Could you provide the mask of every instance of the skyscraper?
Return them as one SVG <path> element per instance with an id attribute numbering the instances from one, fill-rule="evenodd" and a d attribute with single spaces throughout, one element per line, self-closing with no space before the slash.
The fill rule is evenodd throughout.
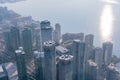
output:
<path id="1" fill-rule="evenodd" d="M 112 56 L 113 44 L 110 42 L 107 42 L 103 43 L 103 51 L 104 63 L 105 65 L 109 65 L 111 61 Z"/>
<path id="2" fill-rule="evenodd" d="M 7 51 L 13 51 L 12 47 L 12 43 L 11 38 L 12 38 L 10 33 L 11 32 L 8 31 L 4 32 L 4 37 L 6 48 Z"/>
<path id="3" fill-rule="evenodd" d="M 107 67 L 106 80 L 120 80 L 120 70 L 116 68 L 114 64 L 111 64 Z"/>
<path id="4" fill-rule="evenodd" d="M 44 71 L 44 53 L 42 52 L 34 51 L 34 55 L 35 67 L 35 71 L 36 75 L 35 73 L 36 79 L 37 80 L 44 80 L 45 77 L 44 74 L 45 76 Z"/>
<path id="5" fill-rule="evenodd" d="M 73 43 L 72 53 L 74 57 L 73 60 L 73 80 L 84 80 L 84 64 L 85 66 L 84 59 L 85 47 L 85 43 L 83 42 L 78 41 L 80 40 L 75 40 Z"/>
<path id="6" fill-rule="evenodd" d="M 87 60 L 91 59 L 93 46 L 94 36 L 95 35 L 89 34 L 85 36 L 85 41 L 86 45 L 85 52 L 85 62 L 86 64 Z"/>
<path id="7" fill-rule="evenodd" d="M 16 55 L 16 61 L 18 74 L 18 80 L 27 80 L 27 73 L 26 69 L 27 71 L 26 67 L 25 56 L 25 54 L 22 47 L 19 48 L 19 49 L 15 51 Z"/>
<path id="8" fill-rule="evenodd" d="M 17 50 L 20 45 L 20 32 L 18 28 L 16 27 L 11 27 L 10 33 L 11 37 L 12 44 L 11 42 L 12 46 L 13 51 Z"/>
<path id="9" fill-rule="evenodd" d="M 32 50 L 32 37 L 31 30 L 27 28 L 25 28 L 22 32 L 22 45 L 27 57 L 32 57 L 32 53 L 33 55 Z"/>
<path id="10" fill-rule="evenodd" d="M 58 33 L 60 39 L 61 37 L 61 26 L 58 22 L 55 26 L 55 29 Z"/>
<path id="11" fill-rule="evenodd" d="M 18 28 L 16 27 L 12 27 L 11 26 L 10 31 L 5 31 L 4 34 L 4 38 L 6 46 L 6 50 L 9 51 L 13 52 L 17 49 L 19 49 L 17 48 L 21 45 L 20 38 L 20 32 Z"/>
<path id="12" fill-rule="evenodd" d="M 33 33 L 35 33 L 35 37 L 36 47 L 37 50 L 42 51 L 41 49 L 42 49 L 41 37 L 40 30 L 39 28 L 35 28 L 35 32 Z"/>
<path id="13" fill-rule="evenodd" d="M 46 20 L 47 21 L 42 21 L 40 24 L 41 32 L 42 44 L 47 41 L 52 40 L 53 40 L 53 29 L 50 24 L 50 22 Z"/>
<path id="14" fill-rule="evenodd" d="M 57 43 L 55 44 L 60 44 L 62 41 L 61 28 L 60 24 L 57 23 L 55 26 L 55 29 L 53 34 L 55 35 L 53 35 L 54 41 Z"/>
<path id="15" fill-rule="evenodd" d="M 85 36 L 85 42 L 90 45 L 93 46 L 94 36 L 95 35 L 89 34 Z"/>
<path id="16" fill-rule="evenodd" d="M 97 80 L 104 80 L 104 69 L 105 67 L 103 65 L 103 49 L 99 47 L 96 47 L 93 49 L 94 53 L 94 57 L 93 61 L 97 64 L 98 68 L 98 73 Z"/>
<path id="17" fill-rule="evenodd" d="M 63 55 L 59 57 L 58 68 L 58 76 L 59 74 L 58 79 L 59 80 L 72 80 L 72 66 L 73 56 L 69 55 Z"/>
<path id="18" fill-rule="evenodd" d="M 102 48 L 96 47 L 98 48 L 93 49 L 95 50 L 95 62 L 98 66 L 98 68 L 101 68 L 103 64 L 103 52 Z"/>
<path id="19" fill-rule="evenodd" d="M 86 70 L 88 71 L 85 71 L 85 79 L 83 80 L 97 80 L 98 71 L 98 67 L 96 63 L 91 60 L 88 60 L 86 64 Z"/>
<path id="20" fill-rule="evenodd" d="M 44 57 L 45 63 L 45 80 L 56 80 L 56 61 L 55 59 L 56 55 L 55 57 L 56 53 L 55 46 L 55 42 L 53 41 L 46 41 L 44 44 L 44 53 L 45 59 Z"/>

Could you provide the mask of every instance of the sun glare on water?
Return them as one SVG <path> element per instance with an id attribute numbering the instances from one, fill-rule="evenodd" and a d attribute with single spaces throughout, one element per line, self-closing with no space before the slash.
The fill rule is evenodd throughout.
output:
<path id="1" fill-rule="evenodd" d="M 103 41 L 112 41 L 113 29 L 113 23 L 114 17 L 112 11 L 112 6 L 110 5 L 105 5 L 103 10 L 102 13 L 100 22 L 100 26 L 101 36 Z"/>

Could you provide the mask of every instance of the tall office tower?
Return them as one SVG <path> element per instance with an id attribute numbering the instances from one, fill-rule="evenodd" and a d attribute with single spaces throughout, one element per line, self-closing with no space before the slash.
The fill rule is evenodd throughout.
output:
<path id="1" fill-rule="evenodd" d="M 80 40 L 75 40 L 73 43 L 72 53 L 74 57 L 73 60 L 73 80 L 84 80 L 84 57 L 85 47 L 85 43 L 83 42 L 78 41 Z"/>
<path id="2" fill-rule="evenodd" d="M 101 68 L 103 64 L 103 49 L 98 47 L 97 47 L 94 49 L 95 53 L 95 62 L 98 66 L 98 68 Z"/>
<path id="3" fill-rule="evenodd" d="M 91 46 L 93 46 L 94 36 L 95 35 L 89 34 L 85 36 L 85 42 Z"/>
<path id="4" fill-rule="evenodd" d="M 49 21 L 43 21 L 40 23 L 41 31 L 42 44 L 47 41 L 52 40 L 53 40 L 53 28 L 51 26 Z"/>
<path id="5" fill-rule="evenodd" d="M 59 62 L 58 64 L 59 60 L 59 57 L 63 55 L 70 55 L 70 53 L 68 49 L 62 46 L 57 46 L 56 49 L 56 61 L 57 65 L 56 63 L 57 71 L 56 76 L 57 74 L 56 78 L 57 76 L 57 80 L 59 80 L 59 76 L 58 78 L 59 74 L 59 67 L 58 69 L 59 65 Z"/>
<path id="6" fill-rule="evenodd" d="M 42 52 L 34 51 L 34 55 L 35 67 L 35 71 L 36 75 L 35 73 L 36 79 L 37 80 L 44 80 L 44 76 L 45 78 L 44 73 L 44 53 Z"/>
<path id="7" fill-rule="evenodd" d="M 35 40 L 36 44 L 36 49 L 39 51 L 41 51 L 42 47 L 40 34 L 40 29 L 39 28 L 35 28 L 35 38 L 36 42 Z"/>
<path id="8" fill-rule="evenodd" d="M 55 29 L 53 34 L 55 35 L 53 35 L 54 41 L 57 43 L 55 44 L 60 44 L 62 41 L 61 28 L 60 24 L 57 23 L 55 26 Z"/>
<path id="9" fill-rule="evenodd" d="M 104 80 L 104 74 L 103 74 L 105 66 L 104 68 L 103 65 L 103 49 L 98 47 L 94 48 L 93 52 L 94 50 L 94 61 L 98 66 L 98 75 L 97 80 Z"/>
<path id="10" fill-rule="evenodd" d="M 45 63 L 45 80 L 56 80 L 56 62 L 55 57 L 56 53 L 55 46 L 55 42 L 53 41 L 48 41 L 44 42 L 44 53 L 45 59 L 44 57 Z"/>
<path id="11" fill-rule="evenodd" d="M 22 32 L 22 45 L 27 57 L 32 57 L 32 53 L 33 55 L 32 50 L 32 37 L 31 30 L 27 28 L 25 28 Z"/>
<path id="12" fill-rule="evenodd" d="M 91 54 L 93 47 L 94 35 L 90 34 L 89 34 L 85 36 L 85 41 L 86 45 L 85 52 L 85 62 L 86 64 L 87 60 L 91 59 L 92 53 Z"/>
<path id="13" fill-rule="evenodd" d="M 120 70 L 116 68 L 114 64 L 110 64 L 107 68 L 106 76 L 106 80 L 120 80 Z"/>
<path id="14" fill-rule="evenodd" d="M 72 66 L 73 56 L 71 55 L 63 55 L 59 57 L 58 67 L 59 71 L 58 73 L 59 77 L 58 75 L 58 80 L 72 80 Z"/>
<path id="15" fill-rule="evenodd" d="M 79 59 L 79 55 L 78 57 L 79 53 L 79 45 L 80 41 L 78 40 L 74 40 L 72 46 L 71 50 L 72 48 L 71 52 L 72 50 L 72 55 L 74 56 L 73 61 L 73 80 L 78 80 L 78 67 L 79 63 L 78 65 L 79 61 L 78 63 Z"/>
<path id="16" fill-rule="evenodd" d="M 97 80 L 98 68 L 97 64 L 91 60 L 88 60 L 87 63 L 86 67 L 87 69 L 86 70 L 88 71 L 85 71 L 85 79 L 83 80 Z"/>
<path id="17" fill-rule="evenodd" d="M 60 39 L 61 37 L 61 26 L 58 22 L 55 26 L 55 30 L 58 31 Z"/>
<path id="18" fill-rule="evenodd" d="M 4 37 L 6 48 L 7 51 L 13 51 L 12 48 L 11 40 L 11 36 L 9 31 L 5 32 L 4 33 Z"/>
<path id="19" fill-rule="evenodd" d="M 103 43 L 103 51 L 104 63 L 105 65 L 109 65 L 111 61 L 112 56 L 113 44 L 110 42 L 107 42 Z"/>
<path id="20" fill-rule="evenodd" d="M 56 45 L 59 45 L 60 44 L 60 40 L 58 34 L 58 33 L 55 29 L 53 32 L 53 40 L 55 41 Z"/>
<path id="21" fill-rule="evenodd" d="M 8 77 L 8 75 L 4 66 L 3 65 L 5 64 L 1 64 L 0 67 L 0 80 L 9 80 Z"/>
<path id="22" fill-rule="evenodd" d="M 11 36 L 12 46 L 13 51 L 17 50 L 20 45 L 20 32 L 18 28 L 16 27 L 11 27 L 11 31 L 10 29 Z"/>
<path id="23" fill-rule="evenodd" d="M 26 69 L 27 71 L 26 67 L 25 56 L 25 54 L 22 48 L 19 48 L 19 49 L 15 51 L 16 55 L 16 61 L 18 74 L 18 80 L 27 80 L 27 73 Z"/>

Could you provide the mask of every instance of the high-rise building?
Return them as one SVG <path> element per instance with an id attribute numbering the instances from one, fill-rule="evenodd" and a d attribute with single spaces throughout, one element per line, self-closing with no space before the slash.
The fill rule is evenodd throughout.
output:
<path id="1" fill-rule="evenodd" d="M 74 56 L 73 61 L 73 80 L 78 80 L 78 75 L 77 77 L 78 71 L 78 67 L 79 63 L 78 65 L 78 59 L 79 49 L 79 45 L 80 41 L 78 40 L 77 40 L 73 41 L 73 42 L 71 50 L 72 48 L 71 52 L 72 50 L 72 55 Z"/>
<path id="2" fill-rule="evenodd" d="M 110 64 L 107 68 L 106 76 L 106 80 L 120 80 L 120 70 L 116 68 L 114 64 Z"/>
<path id="3" fill-rule="evenodd" d="M 35 71 L 36 75 L 35 73 L 36 79 L 37 80 L 44 80 L 45 77 L 44 74 L 45 76 L 44 71 L 44 52 L 42 52 L 34 51 L 34 55 L 35 67 Z"/>
<path id="4" fill-rule="evenodd" d="M 59 62 L 58 64 L 59 60 L 59 57 L 63 55 L 70 55 L 70 53 L 68 49 L 62 46 L 56 46 L 56 63 L 57 71 L 56 76 L 57 74 L 56 78 L 57 76 L 57 80 L 59 80 L 59 70 L 61 70 L 57 67 L 59 67 Z"/>
<path id="5" fill-rule="evenodd" d="M 1 64 L 0 67 L 0 80 L 9 80 L 8 77 L 7 71 L 6 71 L 4 66 L 3 65 L 5 64 Z"/>
<path id="6" fill-rule="evenodd" d="M 72 66 L 73 56 L 71 55 L 63 55 L 59 57 L 58 68 L 58 80 L 72 80 Z"/>
<path id="7" fill-rule="evenodd" d="M 85 36 L 85 41 L 86 45 L 85 52 L 85 62 L 86 64 L 87 60 L 91 59 L 93 46 L 94 35 L 90 34 L 89 34 Z"/>
<path id="8" fill-rule="evenodd" d="M 93 46 L 94 36 L 95 35 L 89 34 L 85 36 L 85 42 L 90 45 Z"/>
<path id="9" fill-rule="evenodd" d="M 57 23 L 55 26 L 55 29 L 53 35 L 54 41 L 57 43 L 55 44 L 60 44 L 62 41 L 61 28 L 60 24 Z"/>
<path id="10" fill-rule="evenodd" d="M 35 33 L 34 31 L 35 35 L 34 34 L 35 38 L 35 41 L 36 45 L 35 45 L 37 50 L 39 51 L 43 51 L 41 50 L 42 48 L 41 38 L 40 29 L 39 28 L 35 28 Z"/>
<path id="11" fill-rule="evenodd" d="M 45 42 L 44 43 L 44 59 L 45 63 L 44 61 L 45 67 L 44 66 L 45 69 L 45 80 L 56 80 L 56 59 L 55 58 L 56 56 L 55 43 L 54 41 L 47 41 Z"/>
<path id="12" fill-rule="evenodd" d="M 25 52 L 24 52 L 22 47 L 19 48 L 19 49 L 15 51 L 16 55 L 16 61 L 18 74 L 18 80 L 27 80 L 27 72 L 26 69 L 27 71 L 26 67 L 25 56 Z"/>
<path id="13" fill-rule="evenodd" d="M 10 32 L 8 31 L 6 32 L 4 32 L 4 37 L 6 49 L 8 51 L 13 51 L 12 47 L 12 43 L 11 38 L 12 38 Z"/>
<path id="14" fill-rule="evenodd" d="M 101 68 L 103 64 L 103 52 L 102 48 L 97 47 L 94 49 L 95 53 L 95 62 L 98 66 L 98 68 Z"/>
<path id="15" fill-rule="evenodd" d="M 20 32 L 18 28 L 16 27 L 11 27 L 10 31 L 5 31 L 4 34 L 4 38 L 6 46 L 6 50 L 9 51 L 13 52 L 17 49 L 19 49 L 17 48 L 21 45 L 20 38 Z"/>
<path id="16" fill-rule="evenodd" d="M 86 66 L 86 70 L 88 71 L 85 71 L 85 79 L 83 80 L 97 80 L 98 71 L 98 67 L 96 63 L 91 60 L 88 60 Z"/>
<path id="17" fill-rule="evenodd" d="M 58 33 L 60 39 L 61 37 L 61 26 L 58 22 L 55 26 L 55 29 Z"/>
<path id="18" fill-rule="evenodd" d="M 12 46 L 13 51 L 17 50 L 20 45 L 20 32 L 18 28 L 16 27 L 11 27 L 10 32 L 11 38 L 12 44 L 11 42 Z"/>
<path id="19" fill-rule="evenodd" d="M 110 42 L 106 42 L 104 43 L 103 44 L 103 54 L 104 60 L 103 58 L 104 62 L 105 65 L 109 65 L 111 61 L 112 56 L 113 44 Z"/>
<path id="20" fill-rule="evenodd" d="M 74 55 L 73 62 L 73 80 L 84 80 L 84 67 L 85 63 L 84 65 L 84 59 L 85 47 L 85 43 L 83 42 L 78 41 L 80 40 L 76 40 L 74 41 L 72 47 L 73 45 L 72 51 L 73 57 Z"/>
<path id="21" fill-rule="evenodd" d="M 104 68 L 106 68 L 102 65 L 104 65 L 103 60 L 103 49 L 99 47 L 95 47 L 93 50 L 93 53 L 91 53 L 95 56 L 94 57 L 92 60 L 98 65 L 98 73 L 97 80 L 104 80 Z"/>
<path id="22" fill-rule="evenodd" d="M 22 36 L 21 34 L 22 38 L 22 45 L 27 57 L 32 57 L 32 53 L 33 55 L 32 50 L 32 37 L 31 30 L 27 28 L 25 28 L 22 32 Z"/>
<path id="23" fill-rule="evenodd" d="M 52 40 L 53 40 L 53 29 L 50 24 L 50 22 L 46 20 L 47 21 L 43 21 L 40 23 L 41 33 L 42 44 L 47 41 Z"/>

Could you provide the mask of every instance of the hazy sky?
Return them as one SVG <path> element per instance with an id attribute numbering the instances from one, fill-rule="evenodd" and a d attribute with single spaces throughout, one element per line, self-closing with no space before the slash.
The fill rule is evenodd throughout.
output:
<path id="1" fill-rule="evenodd" d="M 86 34 L 88 34 L 90 33 L 95 35 L 95 43 L 101 43 L 102 39 L 107 38 L 106 36 L 109 36 L 115 43 L 115 50 L 114 51 L 118 52 L 120 51 L 119 47 L 120 47 L 118 43 L 116 43 L 120 41 L 120 39 L 118 36 L 118 35 L 120 32 L 119 26 L 120 18 L 119 16 L 120 12 L 119 6 L 120 8 L 119 0 L 26 0 L 28 1 L 24 1 L 11 4 L 9 3 L 3 5 L 6 6 L 10 9 L 14 11 L 23 16 L 32 16 L 33 18 L 33 19 L 41 21 L 44 20 L 48 20 L 50 21 L 52 26 L 56 25 L 54 24 L 56 23 L 60 23 L 62 27 L 62 31 L 63 33 L 70 32 L 76 32 L 74 33 L 82 32 Z M 115 54 L 117 54 L 116 52 Z M 99 45 L 100 47 L 100 44 Z"/>
<path id="2" fill-rule="evenodd" d="M 99 18 L 97 17 L 101 14 L 99 12 L 101 9 L 101 2 L 98 1 L 100 0 L 28 0 L 26 1 L 20 2 L 13 4 L 4 4 L 9 7 L 8 8 L 13 10 L 22 15 L 25 16 L 31 15 L 34 19 L 42 21 L 40 20 L 46 20 L 46 19 L 50 20 L 53 25 L 58 22 L 59 23 L 64 27 L 63 33 L 68 32 L 67 29 L 69 27 L 71 27 L 69 31 L 70 32 L 86 32 L 85 25 L 88 29 L 91 27 L 87 27 L 91 25 L 92 27 L 97 25 L 95 24 L 98 24 L 93 22 L 96 21 L 95 17 Z M 81 28 L 77 29 L 74 28 L 78 28 L 78 26 L 82 28 L 82 30 L 79 29 Z M 95 20 L 91 21 L 91 18 Z"/>

